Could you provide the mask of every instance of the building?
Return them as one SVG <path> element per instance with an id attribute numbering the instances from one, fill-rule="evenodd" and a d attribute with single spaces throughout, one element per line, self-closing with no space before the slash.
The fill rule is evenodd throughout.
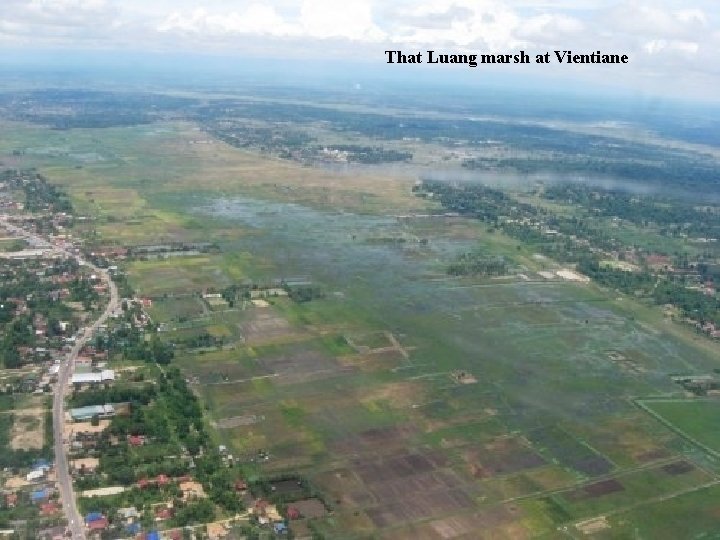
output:
<path id="1" fill-rule="evenodd" d="M 96 416 L 101 419 L 109 418 L 115 415 L 115 410 L 112 404 L 107 404 L 103 405 L 89 406 L 71 409 L 70 414 L 74 422 L 79 422 L 88 421 Z"/>
<path id="2" fill-rule="evenodd" d="M 38 532 L 38 537 L 42 540 L 64 540 L 65 536 L 66 528 L 63 526 L 58 526 L 45 529 Z"/>
<path id="3" fill-rule="evenodd" d="M 86 474 L 92 473 L 96 470 L 99 465 L 99 458 L 87 458 L 77 459 L 70 461 L 70 465 L 73 473 Z"/>
<path id="4" fill-rule="evenodd" d="M 179 488 L 181 491 L 183 500 L 195 499 L 204 498 L 206 497 L 203 486 L 200 483 L 190 480 L 182 482 L 179 483 Z"/>
<path id="5" fill-rule="evenodd" d="M 136 507 L 132 506 L 134 507 L 119 508 L 117 512 L 120 518 L 127 522 L 132 520 L 139 519 L 140 515 Z"/>
<path id="6" fill-rule="evenodd" d="M 128 438 L 128 443 L 132 446 L 141 446 L 145 444 L 145 437 L 140 435 L 129 435 Z"/>
<path id="7" fill-rule="evenodd" d="M 46 502 L 49 496 L 48 490 L 44 488 L 42 489 L 31 492 L 30 497 L 32 503 L 37 504 Z"/>
<path id="8" fill-rule="evenodd" d="M 34 469 L 26 475 L 26 480 L 29 482 L 34 482 L 40 480 L 45 477 L 47 471 L 44 469 Z"/>
<path id="9" fill-rule="evenodd" d="M 115 375 L 114 370 L 107 369 L 109 370 L 103 370 L 99 372 L 87 373 L 74 373 L 71 379 L 71 384 L 98 384 L 106 382 L 110 382 L 115 380 Z"/>

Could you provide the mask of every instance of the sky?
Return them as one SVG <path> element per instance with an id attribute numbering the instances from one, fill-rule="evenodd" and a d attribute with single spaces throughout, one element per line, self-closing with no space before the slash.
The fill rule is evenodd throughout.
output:
<path id="1" fill-rule="evenodd" d="M 720 100 L 720 61 L 720 0 L 414 0 L 297 0 L 3 0 L 0 15 L 0 57 L 37 49 L 67 52 L 68 57 L 83 51 L 105 51 L 110 55 L 132 52 L 209 54 L 242 58 L 291 59 L 298 63 L 326 59 L 371 65 L 398 73 L 402 66 L 386 66 L 384 51 L 390 49 L 411 52 L 432 50 L 450 53 L 512 53 L 523 49 L 531 55 L 556 50 L 628 54 L 631 62 L 626 66 L 509 66 L 476 68 L 478 79 L 502 71 L 576 80 L 588 85 L 613 85 L 637 92 Z M 443 78 L 471 68 L 455 66 L 452 71 L 441 71 Z"/>

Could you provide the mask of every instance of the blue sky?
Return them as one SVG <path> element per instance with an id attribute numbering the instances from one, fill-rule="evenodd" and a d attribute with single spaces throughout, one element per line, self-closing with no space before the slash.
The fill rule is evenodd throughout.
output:
<path id="1" fill-rule="evenodd" d="M 511 52 L 522 49 L 532 54 L 557 49 L 571 49 L 577 53 L 597 50 L 629 54 L 632 64 L 623 67 L 567 66 L 501 67 L 509 73 L 522 69 L 531 75 L 571 77 L 588 85 L 613 84 L 637 92 L 720 99 L 716 88 L 720 88 L 720 0 L 430 0 L 385 2 L 378 0 L 207 0 L 2 0 L 0 19 L 0 47 L 8 54 L 24 49 L 180 52 L 262 58 L 291 58 L 300 61 L 327 57 L 369 64 L 384 62 L 384 49 L 415 51 L 430 49 L 445 52 Z"/>

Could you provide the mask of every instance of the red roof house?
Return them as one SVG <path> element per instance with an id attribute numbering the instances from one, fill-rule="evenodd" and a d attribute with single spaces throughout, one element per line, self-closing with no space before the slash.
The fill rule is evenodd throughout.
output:
<path id="1" fill-rule="evenodd" d="M 171 508 L 164 507 L 160 507 L 155 509 L 155 519 L 158 521 L 165 520 L 169 519 L 173 517 L 173 512 Z"/>
<path id="2" fill-rule="evenodd" d="M 287 518 L 291 520 L 296 520 L 300 518 L 301 516 L 300 512 L 296 507 L 292 506 L 289 506 L 287 510 Z"/>
<path id="3" fill-rule="evenodd" d="M 106 517 L 102 518 L 97 520 L 90 521 L 88 524 L 87 522 L 87 527 L 91 530 L 104 530 L 108 525 L 108 521 Z"/>
<path id="4" fill-rule="evenodd" d="M 41 505 L 40 510 L 42 515 L 45 516 L 49 516 L 55 514 L 58 510 L 58 506 L 56 503 L 52 502 L 48 502 Z"/>
<path id="5" fill-rule="evenodd" d="M 143 445 L 145 441 L 144 437 L 136 435 L 131 435 L 128 437 L 128 441 L 131 446 L 141 446 Z"/>
<path id="6" fill-rule="evenodd" d="M 246 482 L 242 480 L 237 480 L 234 485 L 234 489 L 237 491 L 243 491 L 247 490 L 248 487 Z"/>

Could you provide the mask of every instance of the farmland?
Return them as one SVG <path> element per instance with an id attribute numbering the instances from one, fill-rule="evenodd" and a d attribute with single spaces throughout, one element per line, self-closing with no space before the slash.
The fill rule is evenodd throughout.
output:
<path id="1" fill-rule="evenodd" d="M 609 539 L 640 531 L 644 538 L 672 538 L 668 515 L 682 513 L 698 534 L 713 531 L 712 513 L 720 501 L 717 460 L 687 442 L 683 433 L 718 451 L 716 399 L 645 402 L 675 430 L 632 403 L 639 396 L 685 397 L 669 375 L 712 373 L 718 366 L 718 345 L 621 292 L 561 276 L 573 275 L 566 267 L 517 238 L 471 218 L 444 214 L 438 202 L 412 195 L 413 173 L 359 169 L 357 174 L 338 173 L 231 146 L 213 137 L 210 144 L 193 144 L 210 136 L 188 121 L 101 129 L 103 137 L 88 128 L 57 131 L 8 121 L 0 149 L 2 159 L 37 168 L 63 185 L 87 220 L 76 227 L 93 247 L 139 246 L 165 242 L 215 242 L 217 252 L 136 258 L 119 263 L 137 295 L 152 300 L 148 312 L 162 339 L 174 345 L 174 361 L 201 400 L 214 442 L 228 446 L 251 481 L 300 474 L 322 498 L 324 511 L 299 526 L 329 538 L 471 538 L 478 529 L 491 538 L 555 537 L 562 531 L 579 538 L 587 529 Z M 446 267 L 468 252 L 507 262 L 507 274 L 449 276 Z M 253 297 L 252 292 L 278 287 L 316 287 L 316 294 L 306 302 L 282 295 Z M 233 287 L 247 287 L 247 297 L 236 293 Z"/>

